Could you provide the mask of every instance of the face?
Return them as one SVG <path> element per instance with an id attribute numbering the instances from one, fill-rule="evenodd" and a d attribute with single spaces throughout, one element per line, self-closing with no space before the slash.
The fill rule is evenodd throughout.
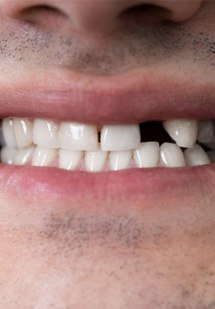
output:
<path id="1" fill-rule="evenodd" d="M 215 308 L 214 288 L 215 284 L 215 195 L 214 191 L 215 185 L 215 104 L 215 2 L 204 0 L 185 1 L 157 0 L 111 0 L 107 1 L 99 0 L 46 0 L 42 2 L 35 0 L 0 0 L 0 113 L 1 119 L 0 212 L 0 308 L 84 308 L 126 308 Z"/>

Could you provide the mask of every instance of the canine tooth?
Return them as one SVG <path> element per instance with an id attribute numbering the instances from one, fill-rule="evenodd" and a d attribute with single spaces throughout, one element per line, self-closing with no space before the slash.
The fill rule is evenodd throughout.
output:
<path id="1" fill-rule="evenodd" d="M 198 136 L 197 140 L 201 143 L 209 143 L 211 142 L 213 138 L 214 130 L 213 121 L 209 120 L 210 121 L 199 121 L 198 124 Z"/>
<path id="2" fill-rule="evenodd" d="M 89 125 L 77 123 L 67 122 L 65 122 L 61 124 L 59 133 L 60 147 L 63 149 L 70 150 L 89 151 L 93 151 L 97 150 L 98 146 L 98 134 L 97 129 L 95 125 Z"/>
<path id="3" fill-rule="evenodd" d="M 132 125 L 104 125 L 101 131 L 101 149 L 104 151 L 119 151 L 132 150 L 138 148 L 140 144 L 140 130 L 139 125 L 132 124 Z"/>
<path id="4" fill-rule="evenodd" d="M 198 166 L 203 165 L 211 163 L 210 162 L 209 158 L 207 154 L 202 147 L 197 144 L 195 144 L 192 148 L 188 149 L 187 148 L 184 152 L 185 159 L 187 166 Z"/>
<path id="5" fill-rule="evenodd" d="M 53 149 L 57 149 L 59 148 L 58 131 L 58 126 L 56 122 L 49 120 L 39 119 L 35 119 L 34 123 L 33 134 L 33 142 L 40 147 L 45 148 Z"/>
<path id="6" fill-rule="evenodd" d="M 29 147 L 31 148 L 20 149 L 18 150 L 14 160 L 14 164 L 17 165 L 24 165 L 29 164 L 32 160 L 34 149 L 34 147 Z"/>
<path id="7" fill-rule="evenodd" d="M 6 145 L 7 146 L 11 148 L 16 148 L 16 141 L 14 133 L 13 124 L 13 119 L 9 119 L 5 118 L 7 119 L 3 119 L 2 124 L 3 137 Z"/>
<path id="8" fill-rule="evenodd" d="M 215 161 L 215 150 L 211 150 L 213 151 L 208 151 L 207 154 L 209 158 L 209 159 L 213 164 Z"/>
<path id="9" fill-rule="evenodd" d="M 83 152 L 81 151 L 75 151 L 60 149 L 59 152 L 59 167 L 63 169 L 70 170 L 75 170 L 78 166 L 83 156 Z"/>
<path id="10" fill-rule="evenodd" d="M 163 143 L 160 148 L 160 161 L 161 165 L 168 167 L 184 167 L 185 165 L 185 161 L 184 156 L 182 151 L 176 144 L 170 143 Z"/>
<path id="11" fill-rule="evenodd" d="M 164 127 L 167 132 L 176 143 L 178 146 L 183 147 L 190 148 L 196 143 L 198 130 L 198 124 L 196 120 L 179 119 L 176 119 L 172 120 L 168 120 L 163 122 Z"/>
<path id="12" fill-rule="evenodd" d="M 31 146 L 33 142 L 32 131 L 32 122 L 26 119 L 19 118 L 15 118 L 13 121 L 14 134 L 16 139 L 16 143 L 18 148 L 25 148 Z"/>
<path id="13" fill-rule="evenodd" d="M 115 171 L 119 170 L 126 169 L 128 168 L 132 158 L 132 151 L 114 151 L 109 153 L 109 159 L 110 169 Z"/>
<path id="14" fill-rule="evenodd" d="M 18 150 L 14 148 L 11 148 L 6 146 L 2 148 L 1 153 L 1 162 L 5 164 L 11 165 L 14 164 L 14 161 Z"/>
<path id="15" fill-rule="evenodd" d="M 85 162 L 86 170 L 90 172 L 98 172 L 103 170 L 105 163 L 108 157 L 108 152 L 103 151 L 99 150 L 97 151 L 90 151 L 85 153 Z"/>
<path id="16" fill-rule="evenodd" d="M 48 149 L 39 147 L 36 147 L 33 155 L 32 164 L 34 166 L 49 166 L 56 158 L 57 153 L 56 150 L 52 149 Z"/>
<path id="17" fill-rule="evenodd" d="M 144 142 L 146 143 L 141 143 L 139 148 L 135 150 L 133 155 L 134 157 L 134 159 L 138 167 L 143 168 L 155 167 L 158 165 L 159 161 L 159 154 L 160 156 L 159 149 L 159 143 L 155 142 Z"/>

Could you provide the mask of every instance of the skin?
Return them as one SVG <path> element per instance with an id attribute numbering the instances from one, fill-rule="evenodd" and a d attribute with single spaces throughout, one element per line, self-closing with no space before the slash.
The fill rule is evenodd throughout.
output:
<path id="1" fill-rule="evenodd" d="M 126 199 L 122 196 L 111 198 L 107 190 L 105 196 L 99 197 L 99 187 L 89 199 L 83 194 L 83 198 L 68 197 L 60 198 L 57 194 L 47 198 L 45 184 L 41 185 L 40 192 L 32 196 L 27 193 L 23 196 L 18 191 L 7 190 L 7 186 L 1 187 L 0 206 L 0 307 L 9 309 L 18 308 L 73 308 L 77 309 L 104 308 L 116 309 L 121 308 L 168 308 L 211 309 L 215 308 L 215 296 L 214 292 L 215 280 L 215 205 L 214 180 L 207 184 L 204 178 L 193 186 L 188 185 L 182 196 L 177 193 L 177 188 L 159 198 L 154 191 L 146 196 L 142 194 Z M 37 1 L 30 0 L 0 1 L 0 56 L 1 84 L 19 71 L 20 77 L 23 72 L 34 82 L 36 71 L 56 67 L 72 76 L 78 74 L 110 77 L 114 75 L 136 71 L 140 73 L 152 69 L 159 73 L 164 67 L 176 76 L 183 76 L 186 71 L 190 77 L 192 73 L 206 83 L 214 83 L 215 61 L 215 40 L 214 1 L 187 2 L 175 1 L 173 6 L 171 2 L 159 1 L 146 2 L 170 9 L 169 13 L 153 11 L 142 12 L 148 22 L 142 22 L 133 11 L 125 15 L 126 9 L 136 5 L 135 1 L 119 3 L 115 1 L 104 2 L 106 10 L 94 2 L 89 0 L 85 11 L 83 2 L 50 0 L 46 3 L 57 8 L 57 12 L 40 10 L 23 12 L 23 8 L 32 7 Z M 165 16 L 171 22 L 159 24 Z M 23 28 L 22 22 L 27 20 L 28 24 Z"/>

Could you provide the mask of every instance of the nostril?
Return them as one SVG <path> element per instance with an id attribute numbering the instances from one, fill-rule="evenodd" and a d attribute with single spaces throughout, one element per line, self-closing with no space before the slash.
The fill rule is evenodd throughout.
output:
<path id="1" fill-rule="evenodd" d="M 132 7 L 128 8 L 123 12 L 121 13 L 120 18 L 130 22 L 141 23 L 145 24 L 146 23 L 151 23 L 163 21 L 169 19 L 171 12 L 167 9 L 156 5 L 146 4 L 141 4 L 143 5 L 139 5 Z"/>
<path id="2" fill-rule="evenodd" d="M 54 26 L 58 26 L 60 21 L 61 23 L 63 19 L 67 18 L 66 14 L 53 6 L 45 5 L 35 5 L 37 6 L 33 6 L 25 8 L 20 12 L 19 17 L 21 19 L 29 23 L 42 26 L 48 26 L 53 28 Z"/>

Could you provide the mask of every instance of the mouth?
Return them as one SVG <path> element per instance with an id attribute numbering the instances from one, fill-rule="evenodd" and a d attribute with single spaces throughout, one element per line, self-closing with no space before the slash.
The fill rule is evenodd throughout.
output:
<path id="1" fill-rule="evenodd" d="M 85 103 L 81 94 L 77 97 L 77 89 L 68 102 L 68 89 L 60 87 L 57 92 L 49 92 L 47 85 L 36 92 L 33 88 L 29 91 L 20 88 L 12 95 L 10 104 L 6 99 L 3 92 L 0 113 L 2 119 L 1 126 L 1 173 L 0 179 L 2 191 L 14 194 L 50 198 L 56 197 L 73 199 L 80 198 L 84 195 L 98 199 L 133 199 L 134 197 L 151 195 L 164 198 L 182 194 L 189 187 L 191 192 L 197 183 L 206 185 L 214 184 L 215 178 L 215 123 L 213 115 L 213 99 L 210 91 L 205 92 L 206 87 L 193 87 L 192 91 L 178 95 L 184 85 L 180 84 L 180 88 L 160 85 L 152 89 L 149 81 L 139 93 L 135 86 L 135 104 L 132 105 L 133 86 L 127 87 L 123 86 L 123 92 L 113 87 L 109 97 L 102 89 L 85 94 Z M 48 104 L 40 104 L 45 96 Z M 173 88 L 175 101 L 170 101 L 173 96 Z M 144 97 L 138 102 L 141 93 Z M 148 98 L 149 103 L 144 104 Z M 117 101 L 122 103 L 120 107 Z"/>

